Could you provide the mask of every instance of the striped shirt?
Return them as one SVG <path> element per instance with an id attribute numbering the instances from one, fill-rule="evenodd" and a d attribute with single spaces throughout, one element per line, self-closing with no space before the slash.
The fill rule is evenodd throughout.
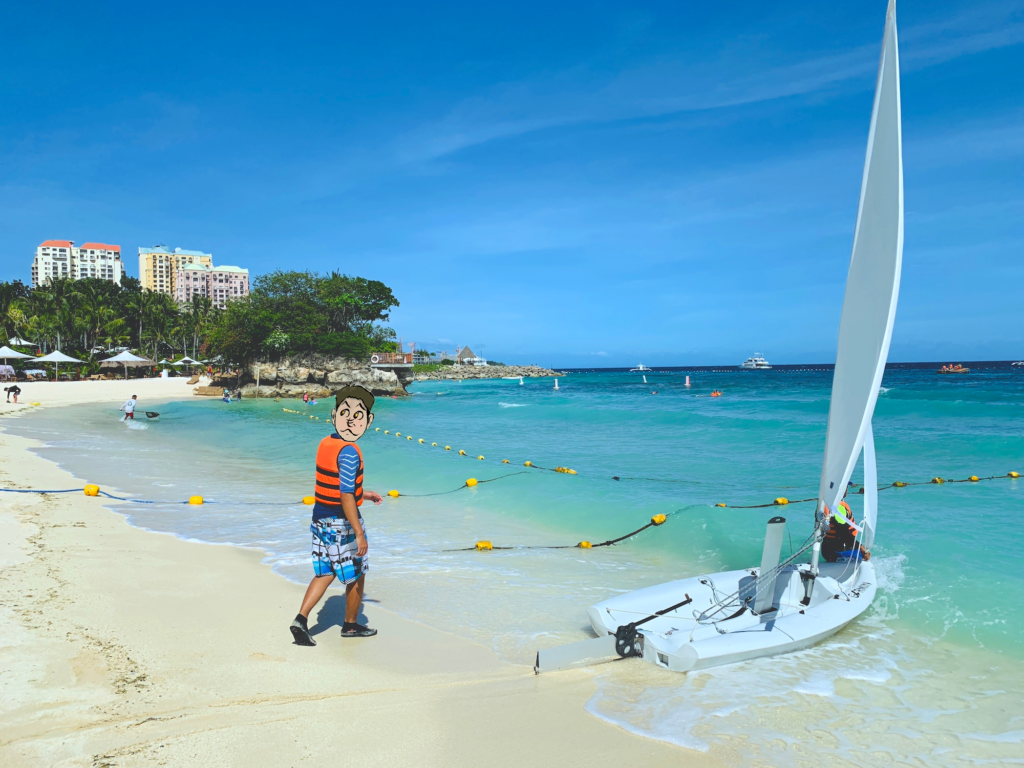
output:
<path id="1" fill-rule="evenodd" d="M 355 447 L 351 445 L 347 445 L 338 453 L 338 467 L 341 492 L 353 494 L 356 492 L 356 478 L 359 471 L 360 457 Z"/>

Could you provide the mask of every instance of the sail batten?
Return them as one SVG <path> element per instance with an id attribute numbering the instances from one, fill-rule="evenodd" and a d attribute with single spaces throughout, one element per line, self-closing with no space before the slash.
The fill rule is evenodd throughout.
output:
<path id="1" fill-rule="evenodd" d="M 841 500 L 868 433 L 890 345 L 900 283 L 903 242 L 903 176 L 898 48 L 894 0 L 890 0 L 874 101 L 852 251 L 841 317 L 819 498 L 830 510 Z"/>

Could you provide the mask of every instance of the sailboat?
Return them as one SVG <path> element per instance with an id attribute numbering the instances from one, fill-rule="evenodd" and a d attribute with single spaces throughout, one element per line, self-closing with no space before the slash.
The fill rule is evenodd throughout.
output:
<path id="1" fill-rule="evenodd" d="M 640 657 L 666 669 L 683 672 L 800 650 L 811 646 L 841 630 L 870 606 L 878 586 L 873 564 L 858 557 L 844 562 L 822 562 L 819 551 L 833 513 L 843 497 L 857 460 L 863 454 L 864 478 L 864 510 L 857 542 L 870 549 L 877 526 L 877 478 L 871 421 L 888 353 L 899 291 L 903 242 L 903 186 L 898 48 L 894 0 L 889 2 L 849 270 L 839 330 L 838 347 L 814 527 L 810 536 L 788 558 L 780 559 L 786 521 L 782 516 L 769 519 L 760 567 L 698 576 L 615 596 L 588 608 L 588 618 L 598 638 L 538 651 L 535 670 L 541 672 L 616 658 Z"/>

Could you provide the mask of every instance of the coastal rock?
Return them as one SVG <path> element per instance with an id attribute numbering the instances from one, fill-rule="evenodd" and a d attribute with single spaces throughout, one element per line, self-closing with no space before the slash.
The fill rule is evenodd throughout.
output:
<path id="1" fill-rule="evenodd" d="M 469 379 L 481 379 L 531 377 L 557 377 L 565 374 L 537 366 L 499 366 L 495 365 L 479 366 L 462 365 L 458 366 L 444 366 L 432 371 L 414 373 L 414 380 L 418 381 L 448 379 L 456 380 Z"/>
<path id="2" fill-rule="evenodd" d="M 306 367 L 281 367 L 278 374 L 281 381 L 287 384 L 307 383 L 310 379 L 310 369 Z"/>
<path id="3" fill-rule="evenodd" d="M 256 384 L 257 372 L 260 380 L 259 397 L 301 397 L 303 393 L 318 397 L 326 397 L 345 385 L 361 385 L 376 395 L 407 395 L 405 385 L 413 380 L 408 368 L 392 370 L 371 367 L 369 361 L 330 357 L 321 355 L 298 355 L 275 362 L 260 361 L 252 363 L 242 375 L 243 397 L 255 397 L 257 392 Z"/>
<path id="4" fill-rule="evenodd" d="M 251 373 L 254 380 L 258 377 L 261 383 L 266 382 L 271 384 L 277 381 L 278 373 L 278 368 L 276 364 L 272 363 L 254 363 L 251 367 Z"/>

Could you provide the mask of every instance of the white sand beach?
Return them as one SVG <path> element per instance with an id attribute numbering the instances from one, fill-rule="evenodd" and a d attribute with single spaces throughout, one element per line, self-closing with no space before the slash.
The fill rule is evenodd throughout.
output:
<path id="1" fill-rule="evenodd" d="M 1 493 L 0 506 L 0 764 L 6 766 L 319 765 L 349 760 L 368 766 L 443 765 L 721 765 L 714 758 L 632 735 L 586 713 L 583 706 L 596 690 L 592 672 L 583 670 L 537 678 L 529 668 L 502 663 L 489 649 L 401 618 L 369 603 L 365 611 L 381 634 L 369 641 L 341 641 L 333 625 L 312 649 L 294 646 L 287 629 L 304 589 L 272 573 L 256 551 L 189 542 L 131 527 L 123 517 L 104 508 L 112 501 L 76 493 L 55 495 Z M 117 405 L 138 393 L 142 409 L 162 400 L 191 397 L 191 389 L 180 379 L 25 384 L 20 406 L 0 404 L 0 430 L 7 418 L 31 419 L 33 409 L 103 401 Z M 31 452 L 32 441 L 0 431 L 0 488 L 80 488 L 89 478 L 77 478 Z M 341 624 L 341 592 L 332 590 L 310 623 Z"/>

